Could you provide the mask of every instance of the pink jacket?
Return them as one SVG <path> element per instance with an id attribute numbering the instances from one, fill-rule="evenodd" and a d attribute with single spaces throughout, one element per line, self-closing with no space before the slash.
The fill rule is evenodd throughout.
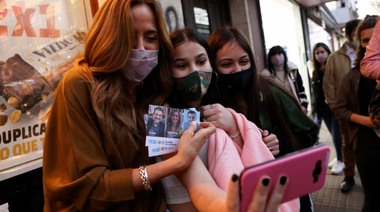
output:
<path id="1" fill-rule="evenodd" d="M 211 135 L 209 140 L 208 157 L 209 172 L 216 182 L 219 187 L 225 191 L 227 191 L 229 183 L 233 174 L 237 174 L 239 175 L 244 168 L 250 166 L 270 160 L 275 159 L 262 140 L 261 133 L 255 124 L 247 120 L 245 116 L 230 109 L 229 110 L 233 115 L 238 125 L 242 137 L 245 142 L 243 148 L 238 147 L 233 140 L 228 136 L 224 130 L 216 128 L 218 129 L 213 135 Z M 297 199 L 281 204 L 279 211 L 299 211 L 299 200 Z"/>
<path id="2" fill-rule="evenodd" d="M 362 61 L 361 62 L 360 70 L 361 72 L 364 76 L 372 78 L 377 79 L 378 84 L 380 84 L 380 20 L 378 20 L 375 27 L 374 31 L 367 47 L 366 48 L 366 52 L 364 57 Z"/>

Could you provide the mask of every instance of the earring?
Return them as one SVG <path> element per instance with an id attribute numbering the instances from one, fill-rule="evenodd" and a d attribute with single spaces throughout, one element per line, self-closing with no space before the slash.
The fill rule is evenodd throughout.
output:
<path id="1" fill-rule="evenodd" d="M 219 81 L 218 80 L 218 73 L 215 71 L 212 72 L 214 73 L 216 78 L 214 79 L 216 79 L 215 82 Z"/>

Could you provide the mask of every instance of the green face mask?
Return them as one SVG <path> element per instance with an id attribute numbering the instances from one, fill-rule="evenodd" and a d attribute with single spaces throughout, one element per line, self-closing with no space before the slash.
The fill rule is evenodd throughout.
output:
<path id="1" fill-rule="evenodd" d="M 207 91 L 211 81 L 212 73 L 212 71 L 193 71 L 193 72 L 184 77 L 180 78 L 174 78 L 174 92 L 181 100 L 185 101 L 189 100 L 190 101 L 200 100 Z"/>

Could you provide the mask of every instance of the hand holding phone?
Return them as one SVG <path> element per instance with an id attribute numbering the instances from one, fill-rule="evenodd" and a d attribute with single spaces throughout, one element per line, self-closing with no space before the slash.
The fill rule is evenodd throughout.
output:
<path id="1" fill-rule="evenodd" d="M 282 200 L 281 202 L 286 202 L 317 190 L 323 187 L 325 181 L 330 150 L 328 146 L 324 145 L 320 145 L 318 146 L 312 147 L 291 153 L 270 161 L 249 167 L 245 168 L 240 175 L 240 187 L 241 207 L 242 211 L 246 211 L 248 206 L 251 201 L 257 184 L 262 176 L 269 176 L 271 180 L 269 185 L 271 194 L 276 183 L 281 176 L 287 176 L 288 180 L 288 184 Z"/>

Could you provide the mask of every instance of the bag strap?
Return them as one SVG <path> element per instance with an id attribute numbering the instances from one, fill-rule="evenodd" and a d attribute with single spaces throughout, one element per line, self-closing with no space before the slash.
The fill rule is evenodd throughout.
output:
<path id="1" fill-rule="evenodd" d="M 297 75 L 298 69 L 293 69 L 289 71 L 288 70 L 288 74 L 293 83 L 296 90 L 297 95 L 298 99 L 299 100 L 300 100 L 299 91 L 299 89 L 296 77 L 297 77 Z"/>

